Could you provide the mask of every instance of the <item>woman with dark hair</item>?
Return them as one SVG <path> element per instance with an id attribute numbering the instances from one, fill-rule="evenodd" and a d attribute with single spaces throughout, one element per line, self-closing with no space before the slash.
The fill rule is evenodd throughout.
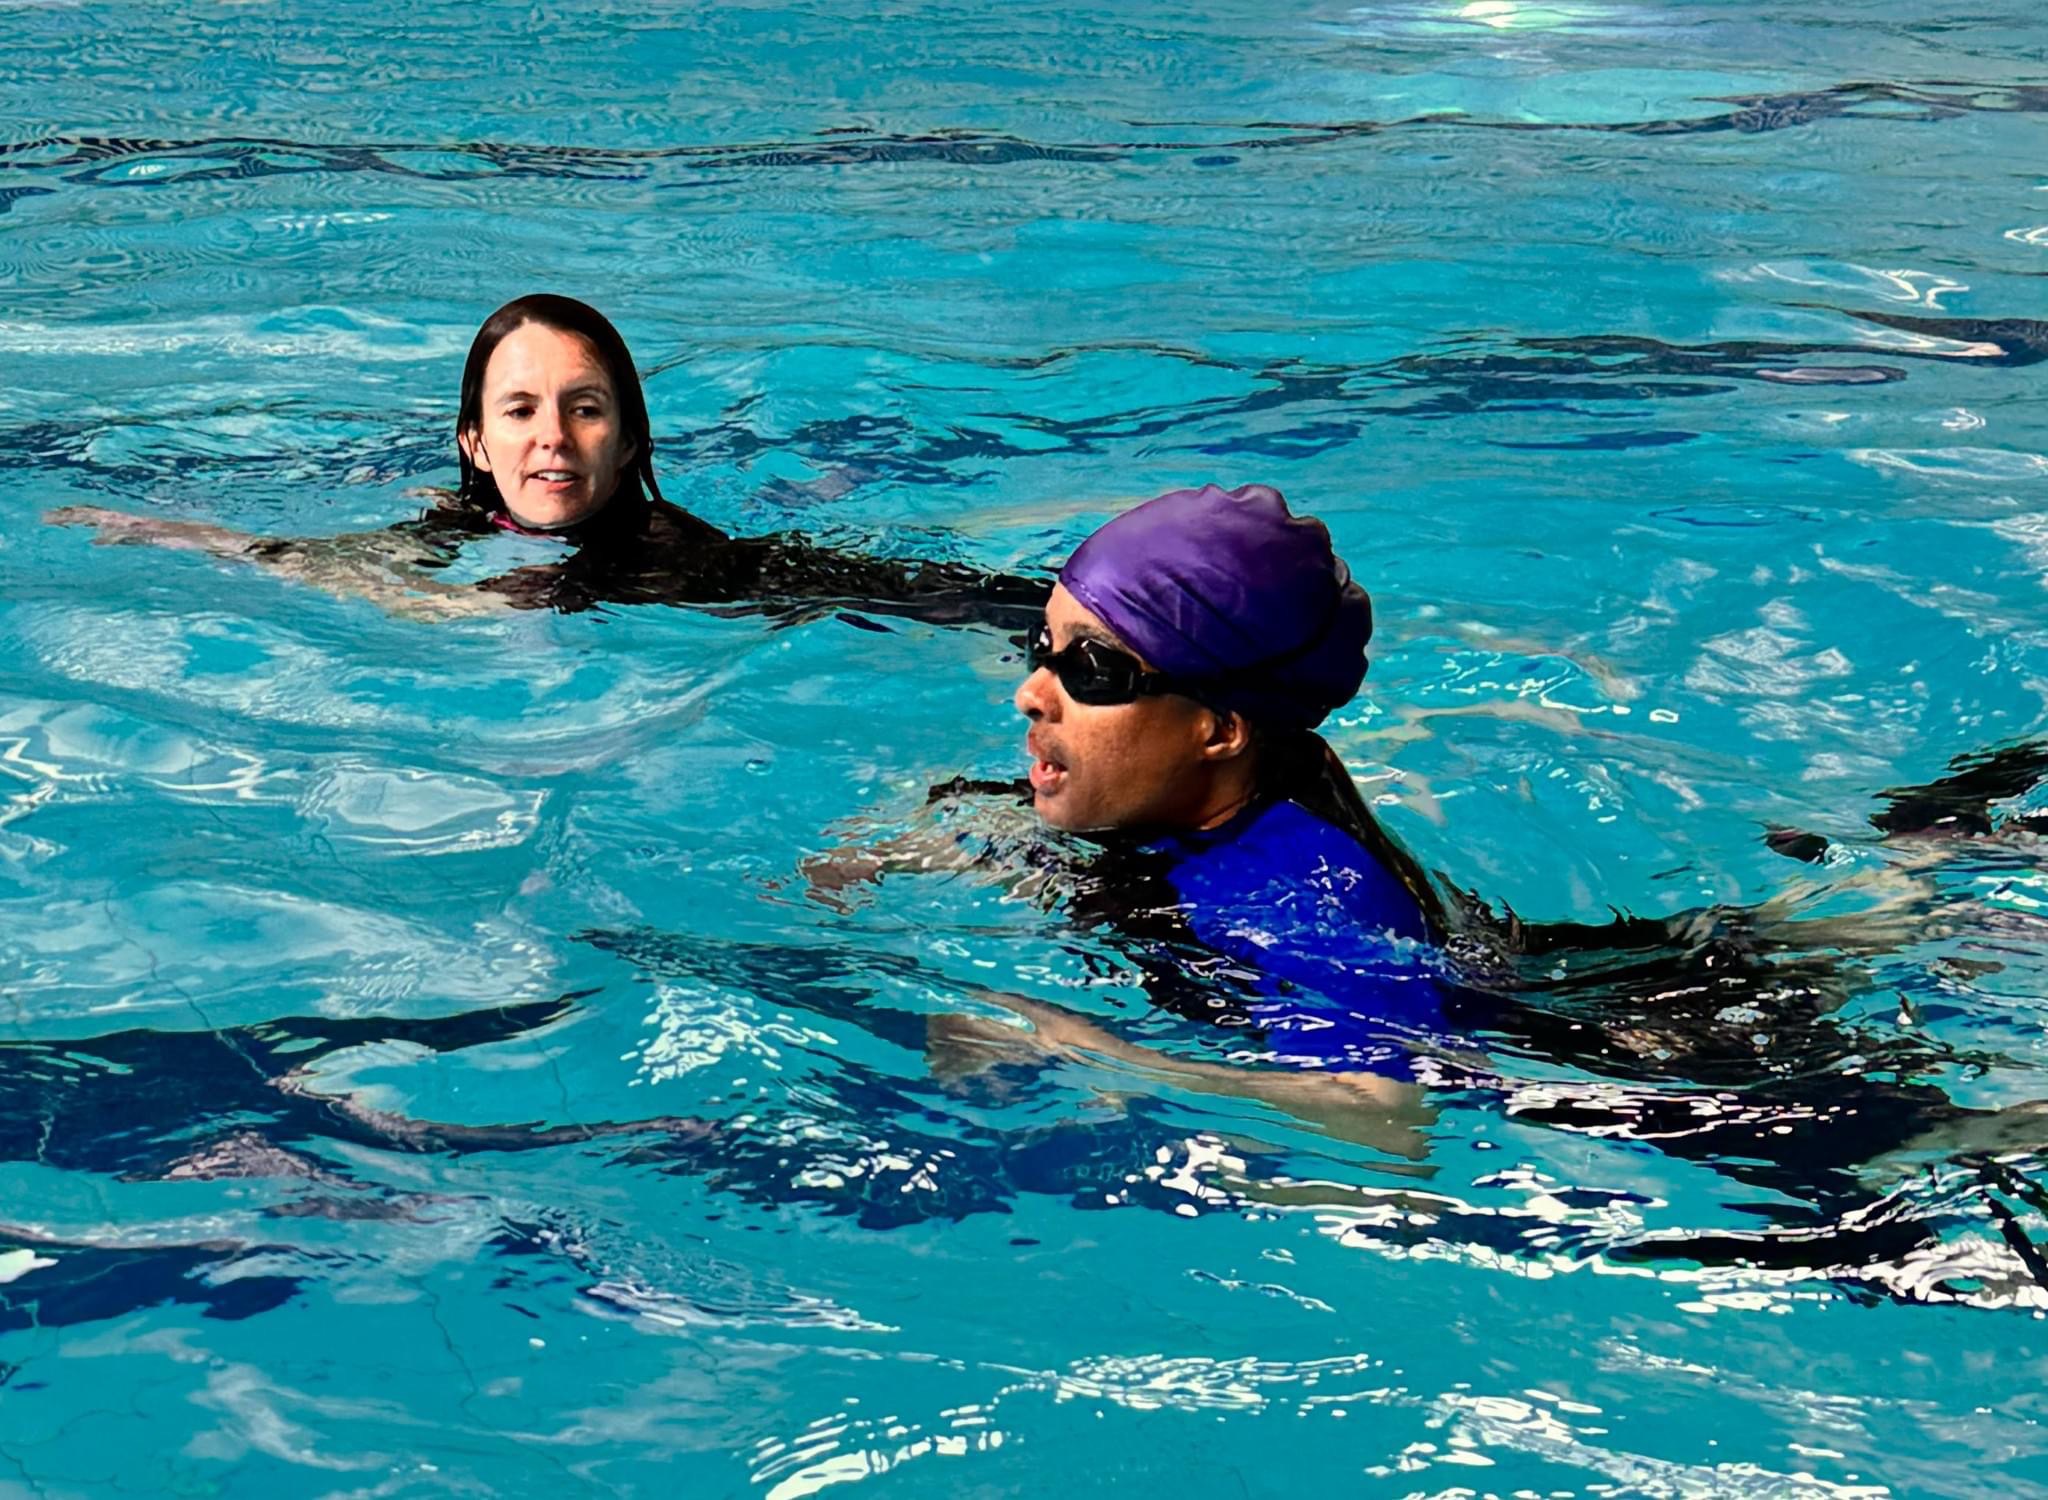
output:
<path id="1" fill-rule="evenodd" d="M 1030 772 L 1023 784 L 957 781 L 931 790 L 927 824 L 873 847 L 831 850 L 802 867 L 817 899 L 844 909 L 852 886 L 899 873 L 984 869 L 1108 939 L 1115 958 L 1088 951 L 1089 965 L 1135 979 L 1152 1005 L 1212 1030 L 1228 1059 L 1191 1055 L 1044 999 L 977 992 L 1030 1024 L 1029 1033 L 980 1012 L 936 1013 L 927 1024 L 936 1071 L 956 1084 L 980 1069 L 1061 1058 L 1131 1068 L 1191 1091 L 1254 1099 L 1386 1152 L 1420 1160 L 1437 1100 L 1450 1093 L 1493 1100 L 1517 1121 L 1652 1148 L 1768 1191 L 1755 1231 L 1642 1240 L 1613 1253 L 1814 1269 L 1915 1254 L 1929 1226 L 1882 1211 L 1863 1167 L 1885 1153 L 2036 1147 L 2048 1136 L 2048 1101 L 1993 1112 L 1956 1103 L 1937 1080 L 1973 1055 L 1838 1011 L 1865 983 L 1856 963 L 1962 927 L 1965 908 L 1922 906 L 1923 890 L 1859 912 L 1802 915 L 1815 893 L 1600 924 L 1526 924 L 1429 873 L 1378 821 L 1318 727 L 1363 685 L 1374 611 L 1318 521 L 1292 513 L 1277 489 L 1207 487 L 1172 492 L 1111 519 L 1068 558 L 1025 652 L 1031 670 L 1015 692 Z M 2048 772 L 2048 751 L 2028 743 L 1964 762 L 1940 782 L 1892 791 L 1878 827 L 1891 839 L 1993 832 L 1993 804 L 2025 794 Z M 1086 844 L 1037 841 L 990 794 Z M 1789 832 L 1773 846 L 1818 859 L 1825 841 Z"/>
<path id="2" fill-rule="evenodd" d="M 460 481 L 416 518 L 377 532 L 322 538 L 262 538 L 202 523 L 134 516 L 97 507 L 68 507 L 48 514 L 53 523 L 94 525 L 102 543 L 143 543 L 245 559 L 337 592 L 367 596 L 399 612 L 420 615 L 469 614 L 500 606 L 580 611 L 601 604 L 669 603 L 796 619 L 843 609 L 950 623 L 988 623 L 1021 630 L 1037 617 L 1049 585 L 951 563 L 879 559 L 819 546 L 795 534 L 736 538 L 662 498 L 653 470 L 651 429 L 639 378 L 622 336 L 596 309 L 568 297 L 540 294 L 518 298 L 495 311 L 477 332 L 464 366 L 456 428 Z M 466 541 L 500 531 L 554 540 L 561 555 L 468 585 L 451 585 L 434 576 L 457 560 Z"/>
<path id="3" fill-rule="evenodd" d="M 561 296 L 535 293 L 506 304 L 487 319 L 474 338 L 462 374 L 456 427 L 459 468 L 458 499 L 487 510 L 501 506 L 523 530 L 558 531 L 588 517 L 612 499 L 660 499 L 652 468 L 652 440 L 644 396 L 628 349 L 612 324 L 585 303 Z M 585 450 L 604 478 L 597 485 L 570 485 L 560 476 L 540 483 L 512 462 L 521 455 L 536 462 L 578 456 Z M 488 410 L 510 491 L 503 489 L 485 440 L 487 381 L 491 386 Z M 532 389 L 541 384 L 561 387 L 543 392 Z M 527 445 L 523 455 L 513 451 L 517 442 Z"/>

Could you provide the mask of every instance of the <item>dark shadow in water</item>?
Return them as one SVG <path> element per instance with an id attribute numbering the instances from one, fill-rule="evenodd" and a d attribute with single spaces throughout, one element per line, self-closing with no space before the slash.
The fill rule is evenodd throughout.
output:
<path id="1" fill-rule="evenodd" d="M 400 1042 L 438 1053 L 518 1039 L 562 1019 L 582 994 L 559 999 L 435 1017 L 291 1018 L 213 1032 L 127 1031 L 63 1042 L 0 1042 L 0 1161 L 36 1162 L 68 1173 L 163 1181 L 268 1178 L 296 1182 L 305 1190 L 262 1210 L 271 1219 L 420 1220 L 438 1216 L 443 1198 L 360 1183 L 336 1157 L 310 1154 L 335 1144 L 406 1153 L 500 1152 L 582 1146 L 614 1137 L 657 1138 L 706 1130 L 702 1122 L 662 1118 L 627 1123 L 468 1125 L 416 1120 L 367 1107 L 346 1096 L 312 1093 L 302 1083 L 302 1069 L 330 1053 L 364 1044 Z M 239 1318 L 268 1310 L 291 1298 L 306 1277 L 272 1270 L 280 1258 L 314 1269 L 320 1257 L 293 1246 L 231 1241 L 136 1245 L 61 1239 L 0 1223 L 0 1252 L 23 1249 L 50 1260 L 0 1287 L 0 1331 L 102 1320 L 173 1302 L 199 1305 L 209 1317 Z"/>
<path id="2" fill-rule="evenodd" d="M 334 1051 L 398 1041 L 439 1053 L 519 1039 L 561 1020 L 585 994 L 435 1018 L 292 1018 L 209 1033 L 135 1030 L 64 1042 L 0 1044 L 0 1161 L 34 1161 L 69 1173 L 169 1181 L 257 1177 L 297 1181 L 305 1191 L 262 1210 L 268 1218 L 431 1219 L 434 1198 L 364 1184 L 326 1147 L 338 1144 L 383 1151 L 447 1154 L 603 1146 L 614 1160 L 688 1175 L 739 1200 L 770 1207 L 804 1204 L 878 1228 L 1006 1209 L 1018 1193 L 1056 1193 L 1093 1207 L 1148 1163 L 1166 1128 L 1155 1121 L 1159 1106 L 1141 1100 L 1104 1118 L 1059 1121 L 1019 1131 L 981 1127 L 959 1117 L 957 1101 L 916 1065 L 907 1080 L 838 1058 L 824 1081 L 812 1137 L 794 1144 L 771 1129 L 740 1129 L 674 1117 L 567 1125 L 458 1125 L 405 1118 L 297 1084 L 305 1068 Z M 770 1007 L 796 1007 L 848 1022 L 922 1055 L 925 1018 L 874 1003 L 874 982 L 916 970 L 888 959 L 866 959 L 850 970 L 840 959 L 785 948 L 691 944 L 652 933 L 590 933 L 585 939 L 634 963 L 643 973 L 744 986 Z M 99 1317 L 164 1300 L 163 1288 L 259 1247 L 187 1245 L 175 1255 L 48 1242 L 63 1264 L 101 1268 L 91 1306 Z M 834 1185 L 804 1171 L 810 1164 L 858 1159 L 864 1168 Z M 41 1268 L 21 1283 L 25 1297 L 53 1284 Z M 282 1300 L 291 1289 L 283 1282 L 246 1296 Z M 195 1286 L 186 1301 L 212 1295 Z"/>
<path id="3" fill-rule="evenodd" d="M 1620 1259 L 1817 1271 L 1897 1290 L 1896 1270 L 1937 1243 L 1940 1224 L 1965 1220 L 1992 1227 L 2043 1287 L 2042 1258 L 2007 1199 L 2026 1212 L 2048 1204 L 2038 1183 L 2048 1148 L 2048 1102 L 1990 1111 L 1955 1104 L 1937 1080 L 2009 1068 L 2006 1058 L 1939 1044 L 1909 1025 L 1880 1028 L 1835 1013 L 1869 985 L 1861 964 L 1917 939 L 1954 935 L 2041 952 L 2048 928 L 2033 918 L 1960 905 L 1931 891 L 1920 905 L 1865 929 L 1855 919 L 1790 921 L 1741 908 L 1715 908 L 1666 919 L 1522 926 L 1509 918 L 1506 971 L 1475 998 L 1466 1019 L 1492 1058 L 1516 1057 L 1587 1081 L 1499 1095 L 1510 1115 L 1695 1162 L 1781 1200 L 1756 1207 L 1757 1231 L 1669 1231 L 1605 1250 Z M 1946 774 L 1924 785 L 1888 788 L 1870 821 L 1886 845 L 1908 858 L 1935 859 L 1962 838 L 1986 840 L 1986 854 L 2038 861 L 2035 819 L 1998 815 L 1996 805 L 2035 789 L 2048 773 L 2048 741 L 2025 741 L 1954 759 Z M 1878 1159 L 1948 1161 L 1976 1171 L 1976 1189 L 1964 1195 L 1874 1187 L 1865 1168 Z M 1829 841 L 1798 829 L 1770 829 L 1769 846 L 1795 860 L 1825 859 Z M 1945 1283 L 1931 1289 L 1955 1296 L 1970 1289 Z"/>
<path id="4" fill-rule="evenodd" d="M 770 144 L 712 144 L 640 149 L 537 145 L 490 142 L 337 144 L 272 137 L 208 137 L 177 139 L 107 136 L 55 136 L 0 146 L 0 168 L 49 173 L 74 186 L 153 189 L 182 184 L 288 176 L 374 173 L 437 181 L 516 179 L 645 183 L 671 163 L 711 171 L 767 171 L 916 163 L 987 166 L 1050 161 L 1118 161 L 1130 148 L 1120 146 L 1041 144 L 1006 135 L 944 130 L 924 135 L 872 135 Z M 190 165 L 136 176 L 123 176 L 141 161 Z M 715 187 L 716 181 L 699 177 L 673 186 Z"/>
<path id="5" fill-rule="evenodd" d="M 445 1053 L 530 1035 L 569 1014 L 578 995 L 437 1017 L 292 1018 L 210 1032 L 136 1029 L 76 1040 L 0 1042 L 0 1161 L 36 1162 L 68 1172 L 147 1178 L 209 1175 L 203 1170 L 177 1170 L 201 1160 L 208 1145 L 251 1132 L 284 1152 L 296 1143 L 329 1139 L 381 1149 L 429 1151 L 466 1145 L 462 1127 L 379 1125 L 375 1120 L 288 1084 L 310 1064 L 336 1051 L 371 1043 L 403 1043 Z M 548 1129 L 492 1126 L 475 1144 L 498 1150 L 551 1142 Z"/>
<path id="6" fill-rule="evenodd" d="M 36 1328 L 58 1328 L 124 1316 L 164 1304 L 197 1305 L 207 1318 L 238 1319 L 266 1312 L 292 1299 L 304 1279 L 269 1269 L 278 1258 L 305 1261 L 304 1253 L 287 1247 L 224 1242 L 124 1248 L 79 1244 L 27 1234 L 0 1224 L 0 1253 L 27 1251 L 51 1261 L 0 1287 L 0 1333 Z"/>
<path id="7" fill-rule="evenodd" d="M 2032 320 L 1917 317 L 1811 304 L 1792 304 L 1967 346 L 1949 349 L 1859 343 L 1735 340 L 1680 346 L 1641 336 L 1595 335 L 1520 340 L 1518 346 L 1538 356 L 1532 360 L 1509 360 L 1509 367 L 1537 374 L 1609 374 L 1617 376 L 1761 378 L 1785 384 L 1878 383 L 1906 378 L 1906 371 L 1879 365 L 1807 366 L 1814 357 L 1847 356 L 2009 368 L 2029 366 L 2048 357 L 2048 326 Z"/>
<path id="8" fill-rule="evenodd" d="M 1432 114 L 1391 121 L 1314 122 L 1254 121 L 1237 128 L 1278 134 L 1226 143 L 1229 150 L 1303 146 L 1400 130 L 1447 128 L 1534 134 L 1561 133 L 1651 137 L 1768 133 L 1839 120 L 1936 122 L 1974 113 L 2048 113 L 2048 89 L 2033 86 L 1989 87 L 1934 83 L 1922 85 L 1858 82 L 1782 94 L 1704 97 L 1700 103 L 1732 106 L 1692 116 L 1611 122 L 1501 120 L 1461 114 Z M 1192 120 L 1136 122 L 1160 128 L 1229 128 Z M 1214 143 L 1192 149 L 1217 150 Z"/>
<path id="9" fill-rule="evenodd" d="M 77 1041 L 0 1043 L 0 1160 L 40 1163 L 69 1173 L 154 1178 L 283 1175 L 319 1180 L 324 1169 L 286 1144 L 328 1138 L 393 1149 L 417 1149 L 307 1095 L 277 1087 L 293 1069 L 341 1047 L 374 1040 L 402 1040 L 439 1051 L 513 1036 L 561 1017 L 563 1002 L 430 1019 L 290 1020 L 216 1032 L 127 1031 Z M 275 1271 L 278 1261 L 311 1264 L 305 1251 L 236 1241 L 146 1245 L 96 1244 L 38 1235 L 0 1223 L 0 1249 L 29 1251 L 52 1261 L 0 1287 L 0 1330 L 63 1326 L 125 1315 L 166 1303 L 197 1304 L 208 1317 L 237 1318 L 264 1312 L 292 1298 L 304 1277 Z"/>
<path id="10" fill-rule="evenodd" d="M 52 173 L 81 186 L 155 190 L 184 183 L 320 173 L 381 173 L 443 181 L 507 178 L 645 182 L 671 164 L 712 173 L 915 164 L 996 167 L 1047 162 L 1108 164 L 1148 155 L 1192 153 L 1198 165 L 1227 166 L 1226 153 L 1298 149 L 1393 132 L 1450 129 L 1646 137 L 1759 134 L 1849 120 L 1936 122 L 1974 113 L 2027 113 L 2048 111 L 2048 90 L 2028 86 L 2004 88 L 1854 82 L 1823 89 L 1700 101 L 1725 107 L 1694 116 L 1627 122 L 1524 121 L 1435 114 L 1388 120 L 1325 122 L 1254 121 L 1235 125 L 1209 121 L 1133 122 L 1138 129 L 1199 131 L 1203 138 L 1044 143 L 1005 134 L 961 129 L 912 134 L 835 130 L 804 140 L 764 143 L 712 143 L 633 149 L 480 142 L 321 143 L 278 137 L 158 138 L 59 134 L 0 146 L 0 168 Z M 182 169 L 128 177 L 119 174 L 140 159 L 191 163 Z M 699 177 L 676 186 L 711 186 Z"/>
<path id="11" fill-rule="evenodd" d="M 1953 758 L 1945 775 L 1925 784 L 1888 788 L 1876 794 L 1885 807 L 1869 816 L 1870 825 L 1886 838 L 1935 839 L 1984 838 L 1994 834 L 2039 835 L 2048 832 L 2048 814 L 2020 809 L 1995 816 L 1996 805 L 2016 800 L 2048 781 L 2048 740 L 2027 740 Z M 1825 837 L 1791 828 L 1773 827 L 1765 840 L 1776 853 L 1815 864 L 1826 858 L 1831 846 Z"/>
<path id="12" fill-rule="evenodd" d="M 1819 304 L 1796 304 L 1829 311 L 1878 326 L 1975 346 L 1966 353 L 1930 351 L 1921 356 L 2012 368 L 2030 366 L 2048 358 L 2048 321 L 2015 318 L 1985 319 L 1942 316 L 1925 316 L 1829 307 Z M 1920 352 L 1886 348 L 1883 353 L 1911 356 Z"/>

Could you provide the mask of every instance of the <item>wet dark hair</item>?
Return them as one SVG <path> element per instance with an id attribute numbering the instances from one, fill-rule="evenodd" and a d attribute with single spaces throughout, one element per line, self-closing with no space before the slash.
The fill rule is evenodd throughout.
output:
<path id="1" fill-rule="evenodd" d="M 628 499 L 661 498 L 653 473 L 650 422 L 638 373 L 625 342 L 611 322 L 589 305 L 575 299 L 551 294 L 531 294 L 506 303 L 487 318 L 476 334 L 466 360 L 461 382 L 456 434 L 481 431 L 484 380 L 489 361 L 502 340 L 522 326 L 534 323 L 585 339 L 593 346 L 610 380 L 621 417 L 624 439 L 633 445 L 634 456 L 628 469 L 622 473 L 613 500 L 631 489 Z M 465 500 L 498 507 L 503 504 L 492 476 L 476 467 L 458 443 L 460 474 L 458 493 Z"/>
<path id="2" fill-rule="evenodd" d="M 1291 728 L 1275 730 L 1253 724 L 1253 738 L 1257 756 L 1258 795 L 1295 801 L 1319 818 L 1351 836 L 1377 858 L 1417 900 L 1433 940 L 1441 941 L 1449 930 L 1444 899 L 1429 874 L 1408 851 L 1386 834 L 1368 807 L 1350 773 L 1333 749 L 1316 732 Z"/>

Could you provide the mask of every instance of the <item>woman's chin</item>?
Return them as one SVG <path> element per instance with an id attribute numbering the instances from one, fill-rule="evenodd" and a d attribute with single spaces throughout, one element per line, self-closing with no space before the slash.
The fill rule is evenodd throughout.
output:
<path id="1" fill-rule="evenodd" d="M 1035 813 L 1046 826 L 1064 832 L 1087 832 L 1093 821 L 1089 809 L 1060 794 L 1064 791 L 1064 786 L 1052 791 L 1034 787 L 1033 805 Z"/>
<path id="2" fill-rule="evenodd" d="M 506 512 L 523 527 L 535 530 L 557 530 L 578 524 L 596 514 L 603 504 L 579 497 L 535 496 L 523 495 L 516 501 L 506 501 Z"/>

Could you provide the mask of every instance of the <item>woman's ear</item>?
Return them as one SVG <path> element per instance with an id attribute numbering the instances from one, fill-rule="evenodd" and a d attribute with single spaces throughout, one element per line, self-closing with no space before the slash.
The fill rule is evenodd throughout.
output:
<path id="1" fill-rule="evenodd" d="M 474 468 L 481 472 L 487 473 L 491 472 L 488 456 L 482 445 L 480 430 L 473 428 L 458 431 L 458 445 L 464 456 Z"/>
<path id="2" fill-rule="evenodd" d="M 1202 747 L 1203 758 L 1217 762 L 1232 760 L 1245 754 L 1251 749 L 1253 737 L 1250 724 L 1243 714 L 1231 710 L 1209 709 L 1210 726 L 1208 736 Z"/>

